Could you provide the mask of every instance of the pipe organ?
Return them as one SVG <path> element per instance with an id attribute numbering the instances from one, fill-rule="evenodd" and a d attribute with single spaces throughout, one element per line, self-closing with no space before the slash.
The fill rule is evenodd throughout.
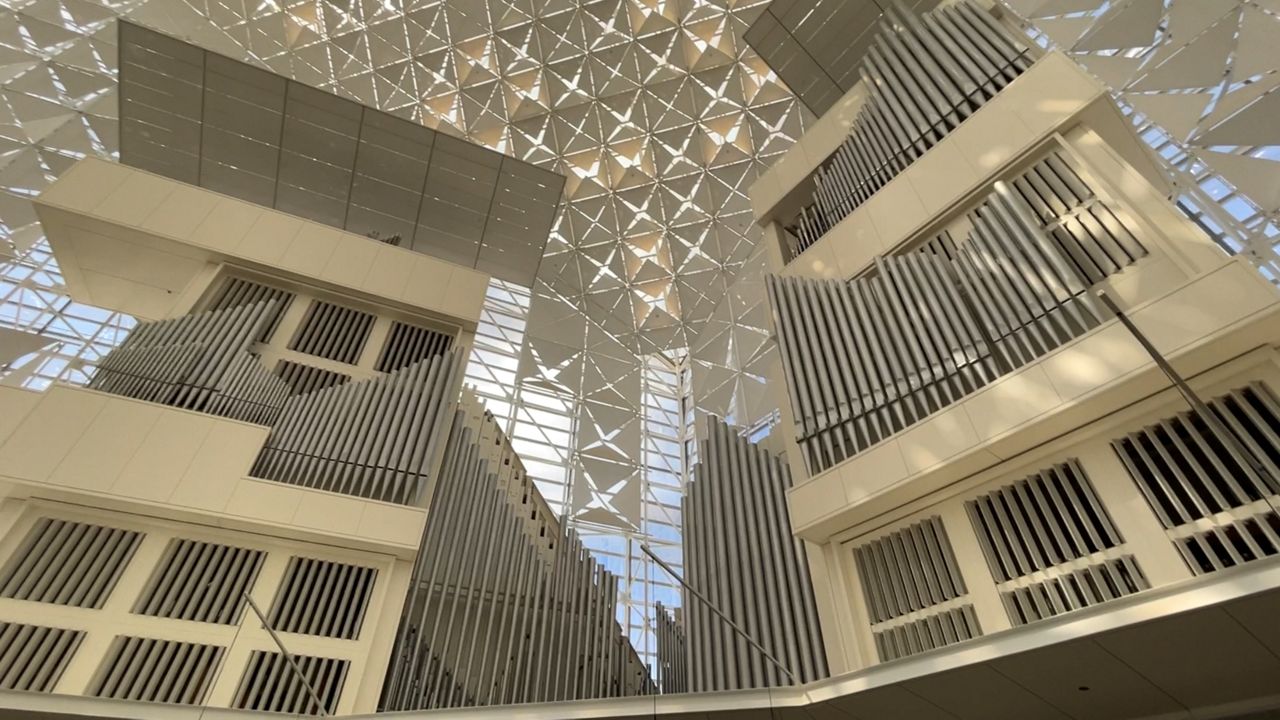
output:
<path id="1" fill-rule="evenodd" d="M 176 318 L 140 324 L 121 345 L 104 357 L 89 385 L 92 389 L 191 410 L 195 410 L 239 420 L 267 424 L 275 420 L 289 391 L 287 383 L 267 370 L 249 350 L 256 339 L 271 324 L 280 305 L 279 299 L 263 299 L 251 303 L 224 307 Z"/>
<path id="2" fill-rule="evenodd" d="M 1025 44 L 1008 33 L 989 13 L 968 2 L 959 2 L 919 16 L 909 10 L 890 4 L 884 11 L 887 24 L 864 57 L 860 73 L 868 97 L 845 140 L 815 174 L 812 201 L 796 216 L 788 250 L 791 258 L 802 252 L 996 95 L 1032 64 Z"/>
<path id="3" fill-rule="evenodd" d="M 379 377 L 337 385 L 288 398 L 251 473 L 256 477 L 401 504 L 419 505 L 453 400 L 451 393 L 461 373 L 461 358 L 452 352 L 416 362 Z"/>
<path id="4" fill-rule="evenodd" d="M 663 695 L 689 692 L 689 675 L 687 641 L 683 626 L 670 609 L 659 602 L 655 604 L 657 656 L 658 660 L 657 681 Z"/>
<path id="5" fill-rule="evenodd" d="M 767 286 L 799 443 L 811 474 L 829 468 L 1098 326 L 1104 317 L 1088 289 L 1146 255 L 1147 250 L 1111 207 L 1084 182 L 1064 153 L 1053 151 L 1010 182 L 999 181 L 974 208 L 931 239 L 906 252 L 876 258 L 870 270 L 848 281 L 769 276 Z"/>
<path id="6" fill-rule="evenodd" d="M 446 445 L 444 464 L 432 497 L 420 554 L 415 565 L 383 701 L 383 710 L 410 710 L 538 702 L 648 694 L 655 690 L 649 674 L 616 622 L 618 579 L 590 556 L 575 532 L 558 523 L 495 420 L 469 390 L 465 391 Z"/>
<path id="7" fill-rule="evenodd" d="M 687 581 L 787 667 L 802 682 L 810 682 L 828 675 L 826 657 L 820 633 L 804 543 L 790 534 L 785 492 L 792 484 L 786 461 L 751 443 L 718 418 L 709 415 L 707 433 L 682 504 L 685 521 L 684 566 Z M 659 667 L 688 674 L 671 682 L 692 692 L 774 687 L 793 683 L 786 674 L 758 652 L 696 598 L 684 598 L 685 628 L 679 641 L 659 642 Z M 685 659 L 671 656 L 687 647 Z"/>

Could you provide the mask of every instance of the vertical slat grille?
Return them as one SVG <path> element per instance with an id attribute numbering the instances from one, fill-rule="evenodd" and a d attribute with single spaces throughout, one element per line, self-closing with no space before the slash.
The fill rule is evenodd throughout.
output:
<path id="1" fill-rule="evenodd" d="M 89 694 L 93 696 L 125 700 L 194 705 L 203 703 L 225 649 L 217 646 L 141 637 L 118 636 L 99 671 L 97 680 Z"/>
<path id="2" fill-rule="evenodd" d="M 0 690 L 11 690 L 41 692 L 52 692 L 85 635 L 83 631 L 23 624 L 0 622 Z"/>
<path id="3" fill-rule="evenodd" d="M 1260 515 L 1239 521 L 1234 524 L 1194 533 L 1177 541 L 1180 549 L 1190 565 L 1197 574 L 1203 574 L 1233 567 L 1256 559 L 1280 554 L 1280 513 L 1266 512 Z"/>
<path id="4" fill-rule="evenodd" d="M 1100 325 L 1103 318 L 1087 288 L 1146 254 L 1146 250 L 1112 212 L 1093 196 L 1062 153 L 1052 153 L 1011 185 L 1002 182 L 967 216 L 965 237 L 957 243 L 947 231 L 910 252 L 876 259 L 872 271 L 848 281 L 768 276 L 766 283 L 800 446 L 811 472 L 824 470 L 902 430 L 997 379 Z"/>
<path id="5" fill-rule="evenodd" d="M 275 372 L 290 388 L 290 396 L 304 394 L 343 384 L 351 379 L 348 375 L 342 373 L 288 360 L 281 360 L 276 364 Z"/>
<path id="6" fill-rule="evenodd" d="M 1133 557 L 1125 555 L 1071 571 L 1044 581 L 1003 591 L 1001 596 L 1011 619 L 1015 625 L 1022 625 L 1133 594 L 1148 589 L 1150 585 Z"/>
<path id="7" fill-rule="evenodd" d="M 307 689 L 282 653 L 254 650 L 250 657 L 235 696 L 233 707 L 239 709 L 307 715 L 319 715 L 320 711 Z M 350 664 L 349 660 L 309 656 L 293 655 L 293 659 L 323 705 L 324 714 L 331 715 L 336 713 Z"/>
<path id="8" fill-rule="evenodd" d="M 398 321 L 394 321 L 374 369 L 383 372 L 394 371 L 418 361 L 441 355 L 448 351 L 452 344 L 452 337 L 448 334 Z"/>
<path id="9" fill-rule="evenodd" d="M 274 301 L 265 321 L 255 339 L 260 342 L 268 342 L 279 324 L 280 320 L 296 296 L 288 291 L 240 278 L 233 277 L 226 280 L 206 310 L 220 310 L 254 304 L 265 301 Z"/>
<path id="10" fill-rule="evenodd" d="M 101 360 L 89 384 L 92 389 L 124 396 L 261 424 L 271 424 L 288 392 L 288 386 L 268 370 L 250 350 L 282 302 L 276 298 L 249 303 L 159 321 L 140 323 L 124 342 Z"/>
<path id="11" fill-rule="evenodd" d="M 377 576 L 377 569 L 295 556 L 291 558 L 285 577 L 269 615 L 273 628 L 279 631 L 346 639 L 357 639 Z"/>
<path id="12" fill-rule="evenodd" d="M 843 143 L 816 173 L 812 204 L 804 208 L 797 219 L 790 256 L 798 255 L 962 123 L 1031 65 L 1025 45 L 1001 28 L 989 13 L 966 1 L 918 17 L 888 5 L 884 11 L 887 22 L 867 52 L 860 71 L 868 95 Z"/>
<path id="13" fill-rule="evenodd" d="M 1258 382 L 1209 401 L 1210 409 L 1266 471 L 1259 473 L 1247 459 L 1238 457 L 1229 443 L 1193 412 L 1182 412 L 1113 441 L 1112 447 L 1124 463 L 1158 518 L 1173 538 L 1195 573 L 1207 573 L 1277 553 L 1280 519 L 1270 505 L 1280 499 L 1280 404 L 1271 390 Z M 1206 530 L 1205 523 L 1216 526 Z"/>
<path id="14" fill-rule="evenodd" d="M 317 300 L 309 306 L 299 327 L 288 347 L 292 350 L 348 364 L 356 364 L 359 360 L 375 320 L 375 315 L 355 309 Z"/>
<path id="15" fill-rule="evenodd" d="M 939 612 L 923 618 L 877 631 L 873 635 L 879 657 L 883 661 L 894 660 L 981 636 L 982 632 L 972 605 L 967 605 Z"/>
<path id="16" fill-rule="evenodd" d="M 139 532 L 50 518 L 39 518 L 0 575 L 0 597 L 97 609 L 102 607 L 144 536 Z"/>
<path id="17" fill-rule="evenodd" d="M 422 502 L 428 471 L 444 439 L 438 430 L 456 399 L 456 381 L 461 372 L 461 361 L 452 351 L 375 378 L 346 383 L 289 398 L 252 470 L 253 476 L 323 490 L 403 504 Z"/>
<path id="18" fill-rule="evenodd" d="M 864 595 L 874 623 L 883 622 L 931 607 L 959 597 L 967 592 L 941 517 L 934 516 L 875 540 L 855 547 L 853 551 Z"/>
<path id="19" fill-rule="evenodd" d="M 238 624 L 244 605 L 243 593 L 253 586 L 266 555 L 263 551 L 184 539 L 173 539 L 164 558 L 154 572 L 147 589 L 133 610 L 138 614 L 192 621 L 225 624 Z"/>
<path id="20" fill-rule="evenodd" d="M 998 582 L 1004 582 L 1120 545 L 1123 540 L 1097 496 L 1087 475 L 1077 460 L 1071 459 L 967 502 L 966 508 L 994 576 Z"/>

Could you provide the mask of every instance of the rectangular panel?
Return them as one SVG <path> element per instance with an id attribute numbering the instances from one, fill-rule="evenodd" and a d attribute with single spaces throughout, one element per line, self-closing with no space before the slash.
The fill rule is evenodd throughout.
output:
<path id="1" fill-rule="evenodd" d="M 288 87 L 276 204 L 278 209 L 339 227 L 344 227 L 356 156 L 362 107 L 353 102 L 295 83 L 290 83 Z"/>
<path id="2" fill-rule="evenodd" d="M 564 182 L 562 176 L 521 163 L 504 159 L 475 268 L 498 278 L 532 288 L 547 238 L 539 234 L 540 228 L 549 228 L 553 224 Z"/>
<path id="3" fill-rule="evenodd" d="M 475 266 L 489 210 L 498 181 L 502 157 L 449 136 L 437 135 L 412 249 L 469 267 Z"/>
<path id="4" fill-rule="evenodd" d="M 286 80 L 280 76 L 210 53 L 206 60 L 201 174 L 200 186 L 268 207 L 274 203 L 276 178 L 280 160 L 279 156 L 286 89 Z"/>

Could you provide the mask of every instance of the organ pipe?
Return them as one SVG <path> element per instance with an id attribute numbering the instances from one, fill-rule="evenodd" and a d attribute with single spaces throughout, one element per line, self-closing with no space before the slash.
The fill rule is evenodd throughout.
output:
<path id="1" fill-rule="evenodd" d="M 418 504 L 422 499 L 431 465 L 436 456 L 441 433 L 452 413 L 454 385 L 460 375 L 462 359 L 456 352 L 447 352 L 368 380 L 349 382 L 289 398 L 251 472 L 255 477 L 401 504 Z"/>
<path id="2" fill-rule="evenodd" d="M 255 340 L 273 320 L 279 299 L 268 299 L 164 320 L 140 323 L 122 344 L 103 358 L 88 386 L 92 389 L 142 400 L 268 425 L 274 421 L 289 391 L 289 385 L 271 373 L 250 350 Z"/>
<path id="3" fill-rule="evenodd" d="M 898 432 L 1100 325 L 1103 317 L 1087 289 L 1146 255 L 1146 249 L 1082 180 L 1062 153 L 1053 153 L 1011 182 L 1001 182 L 964 218 L 968 231 L 959 243 L 947 231 L 911 251 L 877 258 L 868 272 L 851 280 L 822 280 L 769 276 L 766 284 L 799 443 L 809 471 L 820 472 Z"/>
<path id="4" fill-rule="evenodd" d="M 786 499 L 791 480 L 786 461 L 754 445 L 718 418 L 708 417 L 707 433 L 683 501 L 684 533 L 684 569 L 686 581 L 806 683 L 828 676 L 804 543 L 791 535 Z M 699 692 L 774 687 L 788 684 L 792 681 L 701 603 L 684 602 L 683 628 L 661 610 L 658 619 L 658 661 L 664 692 Z"/>
<path id="5" fill-rule="evenodd" d="M 797 256 L 997 94 L 1032 64 L 1026 46 L 1006 31 L 988 13 L 970 2 L 958 2 L 919 16 L 895 2 L 884 8 L 886 23 L 867 52 L 859 72 L 868 96 L 853 122 L 848 137 L 815 173 L 812 201 L 799 212 L 788 252 Z"/>
<path id="6" fill-rule="evenodd" d="M 501 430 L 471 392 L 465 390 L 445 445 L 442 468 L 433 490 L 421 547 L 413 571 L 383 699 L 383 710 L 407 710 L 555 701 L 647 694 L 656 689 L 616 620 L 618 579 L 593 560 L 574 531 L 556 522 Z"/>

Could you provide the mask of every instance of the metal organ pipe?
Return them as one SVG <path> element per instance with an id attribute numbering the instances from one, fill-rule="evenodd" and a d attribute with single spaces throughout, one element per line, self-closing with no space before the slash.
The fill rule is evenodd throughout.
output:
<path id="1" fill-rule="evenodd" d="M 959 244 L 946 232 L 907 253 L 876 258 L 870 271 L 849 281 L 768 276 L 766 286 L 800 446 L 810 472 L 823 471 L 1101 324 L 1103 316 L 1087 289 L 1147 254 L 1142 245 L 1105 202 L 1087 186 L 1066 156 L 1054 151 L 1014 180 L 1001 183 L 967 215 L 968 233 Z"/>
<path id="2" fill-rule="evenodd" d="M 794 255 L 805 249 L 947 135 L 1031 65 L 1027 47 L 1002 28 L 988 12 L 964 0 L 920 16 L 896 2 L 885 10 L 885 24 L 867 51 L 859 71 L 868 95 L 845 140 L 816 172 L 812 205 L 802 208 L 796 220 Z"/>
<path id="3" fill-rule="evenodd" d="M 289 398 L 251 472 L 256 477 L 402 504 L 419 503 L 427 480 L 426 474 L 437 449 L 439 431 L 451 405 L 445 392 L 454 385 L 461 370 L 461 357 L 452 352 L 421 361 L 384 375 L 362 381 L 354 381 Z"/>
<path id="4" fill-rule="evenodd" d="M 708 417 L 707 433 L 681 508 L 686 519 L 684 539 L 684 571 L 688 582 L 776 657 L 783 658 L 802 683 L 828 676 L 828 668 L 819 630 L 804 545 L 790 535 L 785 493 L 792 483 L 785 462 L 747 440 L 718 418 Z M 681 623 L 670 617 L 665 608 L 658 608 L 658 662 L 663 692 L 691 692 L 759 688 L 789 684 L 791 680 L 699 602 L 686 601 Z"/>
<path id="5" fill-rule="evenodd" d="M 487 413 L 470 391 L 465 391 L 444 446 L 441 470 L 434 484 L 421 550 L 415 563 L 382 706 L 384 710 L 409 710 L 646 694 L 655 689 L 615 620 L 617 606 L 616 577 L 595 563 L 573 530 L 563 529 L 549 517 L 536 488 L 492 416 Z"/>

